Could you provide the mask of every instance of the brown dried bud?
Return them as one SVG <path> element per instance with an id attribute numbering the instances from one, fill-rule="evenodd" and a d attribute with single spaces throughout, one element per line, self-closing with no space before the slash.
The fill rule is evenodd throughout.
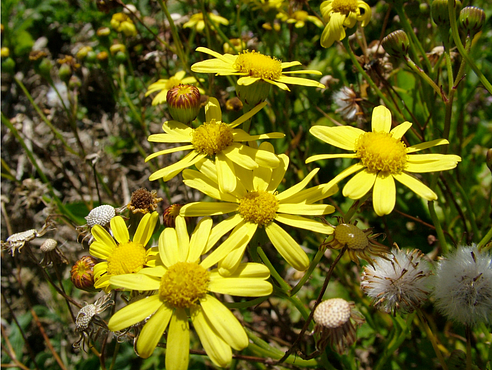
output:
<path id="1" fill-rule="evenodd" d="M 171 205 L 165 209 L 163 216 L 163 223 L 166 227 L 170 227 L 174 228 L 175 226 L 175 220 L 177 216 L 178 216 L 183 205 L 177 204 L 173 204 Z"/>

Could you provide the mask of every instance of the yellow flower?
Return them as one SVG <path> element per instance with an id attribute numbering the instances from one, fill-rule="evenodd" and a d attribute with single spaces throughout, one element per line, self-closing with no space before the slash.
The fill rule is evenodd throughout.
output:
<path id="1" fill-rule="evenodd" d="M 152 100 L 152 105 L 156 105 L 161 104 L 167 101 L 167 92 L 174 87 L 183 84 L 194 84 L 198 81 L 193 77 L 185 77 L 186 72 L 182 71 L 178 71 L 176 74 L 168 79 L 160 79 L 156 82 L 150 85 L 145 95 L 145 97 L 155 92 L 160 91 Z M 199 90 L 201 94 L 205 93 L 200 87 Z"/>
<path id="2" fill-rule="evenodd" d="M 328 48 L 336 41 L 340 41 L 346 37 L 345 29 L 354 27 L 357 21 L 362 21 L 362 27 L 366 26 L 370 20 L 371 16 L 371 9 L 368 4 L 360 0 L 329 0 L 323 2 L 320 7 L 323 19 L 327 23 L 321 37 L 321 47 Z M 363 12 L 361 14 L 361 8 Z"/>
<path id="3" fill-rule="evenodd" d="M 422 173 L 454 169 L 461 158 L 455 155 L 431 154 L 412 155 L 417 151 L 449 143 L 446 139 L 439 139 L 412 146 L 406 147 L 401 138 L 411 126 L 411 122 L 404 122 L 391 130 L 391 113 L 385 106 L 378 106 L 373 110 L 372 121 L 372 132 L 367 132 L 351 126 L 339 126 L 335 127 L 313 126 L 309 131 L 315 136 L 322 141 L 346 150 L 353 151 L 353 154 L 326 154 L 311 156 L 305 162 L 309 163 L 317 160 L 335 158 L 357 158 L 361 161 L 353 165 L 342 172 L 329 182 L 327 186 L 334 184 L 354 173 L 359 172 L 343 187 L 343 195 L 352 199 L 360 199 L 373 188 L 373 203 L 376 214 L 380 216 L 391 213 L 394 208 L 396 200 L 395 179 L 408 187 L 418 195 L 429 201 L 437 199 L 437 195 L 428 187 L 407 173 Z"/>
<path id="4" fill-rule="evenodd" d="M 149 261 L 151 250 L 145 248 L 152 235 L 156 224 L 159 217 L 157 212 L 146 214 L 141 220 L 132 241 L 130 239 L 127 227 L 122 217 L 118 216 L 111 218 L 110 225 L 114 238 L 101 225 L 94 225 L 91 231 L 96 241 L 91 244 L 89 250 L 91 255 L 104 261 L 97 264 L 94 268 L 94 278 L 95 282 L 94 287 L 97 289 L 102 289 L 107 293 L 113 289 L 110 283 L 110 277 L 122 274 L 136 273 L 146 266 Z"/>
<path id="5" fill-rule="evenodd" d="M 334 206 L 313 203 L 332 195 L 339 189 L 335 186 L 329 190 L 326 186 L 320 186 L 304 189 L 308 183 L 315 175 L 319 169 L 312 170 L 301 182 L 278 194 L 277 187 L 282 181 L 289 163 L 289 157 L 282 154 L 278 156 L 281 162 L 276 169 L 260 168 L 249 170 L 236 167 L 237 181 L 237 187 L 233 192 L 227 193 L 221 191 L 217 183 L 217 172 L 211 162 L 206 162 L 198 166 L 201 172 L 194 170 L 184 170 L 183 175 L 184 183 L 188 186 L 199 190 L 210 197 L 222 202 L 199 202 L 187 204 L 180 209 L 181 216 L 193 217 L 232 214 L 229 218 L 221 222 L 217 227 L 223 227 L 223 234 L 234 228 L 229 238 L 235 238 L 239 241 L 234 245 L 222 245 L 209 256 L 219 262 L 219 271 L 224 274 L 228 274 L 236 268 L 240 261 L 247 245 L 259 227 L 264 227 L 267 235 L 274 246 L 284 259 L 293 267 L 298 270 L 303 271 L 307 269 L 309 264 L 308 256 L 299 245 L 278 223 L 330 235 L 334 230 L 332 226 L 302 216 L 320 216 L 334 212 Z M 267 142 L 263 142 L 259 148 L 273 152 L 273 146 Z"/>
<path id="6" fill-rule="evenodd" d="M 248 338 L 243 327 L 236 317 L 216 298 L 213 293 L 251 297 L 268 296 L 272 291 L 272 285 L 266 281 L 270 274 L 266 266 L 256 263 L 244 263 L 229 277 L 222 277 L 216 269 L 209 270 L 215 263 L 208 258 L 199 260 L 213 245 L 218 239 L 214 237 L 211 218 L 205 218 L 200 221 L 190 238 L 184 218 L 179 216 L 176 219 L 176 228 L 167 228 L 160 234 L 158 260 L 155 267 L 142 269 L 138 274 L 119 275 L 111 278 L 111 283 L 122 288 L 140 291 L 150 291 L 152 295 L 130 304 L 113 315 L 108 324 L 110 330 L 118 331 L 138 323 L 151 316 L 143 327 L 138 337 L 135 348 L 140 357 L 147 358 L 152 354 L 166 329 L 167 333 L 165 366 L 167 370 L 188 369 L 190 337 L 189 317 L 205 350 L 216 366 L 227 367 L 232 358 L 231 347 L 236 350 L 242 350 L 248 346 Z"/>
<path id="7" fill-rule="evenodd" d="M 205 23 L 203 13 L 198 13 L 191 16 L 190 20 L 183 25 L 184 28 L 190 28 L 194 27 L 198 32 L 202 32 L 203 31 L 205 27 Z M 213 13 L 208 13 L 208 15 L 211 21 L 215 24 L 220 24 L 227 25 L 230 23 L 227 19 L 217 15 Z"/>
<path id="8" fill-rule="evenodd" d="M 216 58 L 195 63 L 191 66 L 191 70 L 198 73 L 216 73 L 216 75 L 232 75 L 241 76 L 237 82 L 240 85 L 248 86 L 260 81 L 266 82 L 274 85 L 286 91 L 290 91 L 286 84 L 293 84 L 298 85 L 324 88 L 324 85 L 316 81 L 308 79 L 288 76 L 287 74 L 305 73 L 321 75 L 321 72 L 313 70 L 283 71 L 285 69 L 302 64 L 298 61 L 290 62 L 282 62 L 279 60 L 255 51 L 243 51 L 239 55 L 221 54 L 204 47 L 200 47 L 195 50 L 211 55 Z"/>
<path id="9" fill-rule="evenodd" d="M 111 20 L 111 25 L 117 32 L 121 32 L 125 34 L 125 36 L 129 37 L 137 35 L 137 31 L 133 22 L 129 16 L 123 13 L 114 13 Z"/>
<path id="10" fill-rule="evenodd" d="M 323 24 L 317 17 L 310 15 L 305 11 L 301 10 L 298 10 L 289 15 L 289 14 L 282 12 L 278 13 L 276 17 L 285 22 L 290 23 L 294 23 L 296 28 L 301 28 L 305 26 L 306 21 L 310 21 L 318 27 L 323 27 Z"/>
<path id="11" fill-rule="evenodd" d="M 222 115 L 219 103 L 216 98 L 210 98 L 205 108 L 206 122 L 195 129 L 176 121 L 165 121 L 162 127 L 165 133 L 152 135 L 147 139 L 152 142 L 171 143 L 188 143 L 190 144 L 163 150 L 147 156 L 146 161 L 161 155 L 187 150 L 192 151 L 179 161 L 157 171 L 150 176 L 151 181 L 162 178 L 167 182 L 186 168 L 199 163 L 208 157 L 214 157 L 219 175 L 219 182 L 222 190 L 226 192 L 235 190 L 236 184 L 236 177 L 234 173 L 234 163 L 246 169 L 251 169 L 261 167 L 277 167 L 280 162 L 276 155 L 268 151 L 256 149 L 242 143 L 264 139 L 282 138 L 286 135 L 282 133 L 273 133 L 257 135 L 250 135 L 243 130 L 235 127 L 248 120 L 264 107 L 266 103 L 260 104 L 230 124 L 222 122 Z"/>

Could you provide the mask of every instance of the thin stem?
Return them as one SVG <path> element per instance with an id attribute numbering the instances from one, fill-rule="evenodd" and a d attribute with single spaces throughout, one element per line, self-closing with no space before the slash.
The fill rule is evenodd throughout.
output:
<path id="1" fill-rule="evenodd" d="M 440 350 L 435 336 L 428 324 L 427 320 L 424 314 L 421 310 L 422 309 L 417 309 L 417 314 L 420 320 L 421 325 L 426 333 L 427 336 L 431 343 L 438 358 L 443 369 L 444 370 L 448 370 L 446 363 L 442 354 Z M 472 368 L 468 369 L 466 370 L 472 370 L 470 369 Z"/>
<path id="2" fill-rule="evenodd" d="M 456 18 L 456 13 L 454 5 L 455 1 L 448 1 L 448 7 L 451 30 L 452 36 L 456 46 L 459 52 L 476 74 L 479 79 L 491 95 L 492 93 L 492 85 L 482 73 L 473 60 L 468 54 L 465 49 L 461 41 L 457 25 Z"/>
<path id="3" fill-rule="evenodd" d="M 264 252 L 261 247 L 257 247 L 256 250 L 259 256 L 265 265 L 269 268 L 271 276 L 277 281 L 280 286 L 281 289 L 286 293 L 287 293 L 291 290 L 291 286 L 287 283 L 285 281 L 276 270 Z"/>
<path id="4" fill-rule="evenodd" d="M 487 233 L 478 244 L 478 248 L 481 249 L 489 242 L 492 237 L 492 229 L 491 227 Z M 490 247 L 486 249 L 490 249 Z"/>
<path id="5" fill-rule="evenodd" d="M 416 65 L 414 61 L 407 56 L 405 56 L 405 60 L 408 66 L 426 82 L 430 85 L 433 89 L 441 98 L 444 102 L 447 102 L 447 98 L 444 93 L 437 85 L 423 70 L 423 69 Z"/>
<path id="6" fill-rule="evenodd" d="M 184 54 L 181 41 L 175 25 L 170 13 L 169 12 L 166 5 L 163 0 L 158 0 L 159 3 L 170 25 L 171 31 L 176 49 L 177 54 L 185 70 L 188 71 L 190 70 L 188 66 L 186 55 Z"/>
<path id="7" fill-rule="evenodd" d="M 312 273 L 319 263 L 321 259 L 324 255 L 326 248 L 321 246 L 325 243 L 323 243 L 318 250 L 318 251 L 312 261 L 308 269 L 298 283 L 291 291 L 291 295 L 295 295 L 302 288 L 306 282 L 311 276 Z"/>
<path id="8" fill-rule="evenodd" d="M 436 230 L 437 236 L 440 243 L 443 254 L 447 254 L 448 248 L 446 240 L 435 209 L 435 201 L 428 201 L 428 205 L 429 211 L 431 217 Z"/>

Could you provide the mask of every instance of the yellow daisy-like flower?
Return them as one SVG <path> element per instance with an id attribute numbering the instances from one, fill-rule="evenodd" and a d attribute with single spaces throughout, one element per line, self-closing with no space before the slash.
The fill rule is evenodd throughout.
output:
<path id="1" fill-rule="evenodd" d="M 310 15 L 304 10 L 298 10 L 290 14 L 283 12 L 278 13 L 276 17 L 282 21 L 289 23 L 294 23 L 295 28 L 301 28 L 305 26 L 306 21 L 310 21 L 318 27 L 323 27 L 323 23 L 317 17 Z"/>
<path id="2" fill-rule="evenodd" d="M 177 216 L 176 221 L 176 228 L 167 228 L 160 234 L 158 260 L 155 267 L 142 269 L 138 274 L 121 275 L 112 277 L 110 283 L 125 289 L 154 292 L 154 294 L 130 304 L 113 315 L 108 324 L 110 330 L 118 331 L 138 323 L 151 316 L 143 327 L 138 337 L 135 348 L 140 357 L 147 358 L 152 354 L 166 329 L 167 333 L 165 366 L 167 370 L 188 369 L 190 337 L 189 317 L 206 352 L 216 366 L 225 367 L 232 361 L 232 349 L 241 350 L 248 346 L 248 338 L 243 327 L 236 317 L 215 297 L 213 293 L 252 297 L 268 296 L 272 291 L 272 285 L 265 280 L 271 275 L 267 267 L 257 263 L 244 263 L 229 277 L 221 276 L 216 269 L 209 270 L 215 263 L 208 257 L 200 261 L 201 256 L 205 254 L 218 239 L 213 237 L 212 220 L 208 217 L 200 221 L 190 238 L 184 218 Z"/>
<path id="3" fill-rule="evenodd" d="M 243 85 L 248 86 L 260 81 L 266 82 L 287 91 L 290 91 L 286 84 L 293 84 L 298 85 L 324 88 L 324 85 L 316 81 L 308 79 L 288 76 L 288 74 L 304 73 L 321 75 L 321 72 L 313 70 L 283 71 L 285 69 L 302 64 L 298 61 L 290 62 L 282 62 L 275 58 L 262 54 L 259 52 L 245 50 L 238 55 L 226 54 L 221 54 L 204 47 L 198 47 L 196 50 L 210 55 L 216 58 L 201 61 L 196 63 L 191 66 L 191 70 L 198 73 L 214 73 L 217 75 L 231 75 L 242 76 L 237 80 L 238 85 Z"/>
<path id="4" fill-rule="evenodd" d="M 186 73 L 185 71 L 178 71 L 176 74 L 168 79 L 160 79 L 156 82 L 150 85 L 145 95 L 145 97 L 155 92 L 160 91 L 157 95 L 153 98 L 152 103 L 153 106 L 163 103 L 167 101 L 167 94 L 169 90 L 176 86 L 183 84 L 196 84 L 197 80 L 193 77 L 185 77 Z M 205 90 L 198 88 L 201 94 L 203 94 Z"/>
<path id="5" fill-rule="evenodd" d="M 97 289 L 102 289 L 107 293 L 113 289 L 110 282 L 111 277 L 123 274 L 133 274 L 138 272 L 148 264 L 151 250 L 145 248 L 151 237 L 159 217 L 157 211 L 146 215 L 141 219 L 132 242 L 126 224 L 121 216 L 113 217 L 110 222 L 111 230 L 114 236 L 111 236 L 101 225 L 95 225 L 91 231 L 95 241 L 90 246 L 89 250 L 91 255 L 104 261 L 97 264 L 94 268 L 94 287 Z"/>
<path id="6" fill-rule="evenodd" d="M 233 122 L 229 124 L 222 122 L 222 115 L 219 103 L 216 98 L 210 98 L 205 107 L 206 122 L 195 129 L 176 121 L 166 121 L 162 127 L 165 133 L 152 135 L 147 139 L 152 142 L 171 143 L 188 143 L 190 144 L 163 150 L 146 157 L 147 161 L 160 155 L 187 150 L 192 150 L 183 159 L 157 171 L 150 176 L 151 181 L 162 178 L 166 181 L 170 180 L 184 169 L 200 162 L 209 157 L 214 157 L 221 189 L 226 192 L 235 190 L 236 184 L 236 177 L 234 173 L 234 163 L 246 169 L 251 169 L 261 167 L 277 167 L 280 162 L 276 155 L 268 151 L 255 149 L 243 143 L 262 139 L 283 138 L 284 133 L 273 133 L 257 135 L 250 135 L 243 130 L 235 127 L 248 120 L 266 105 L 266 103 L 259 104 L 250 111 Z"/>
<path id="7" fill-rule="evenodd" d="M 379 106 L 373 109 L 372 120 L 372 132 L 367 132 L 351 126 L 340 126 L 334 127 L 314 126 L 309 130 L 315 136 L 322 141 L 340 148 L 355 152 L 351 154 L 326 154 L 311 156 L 305 162 L 309 163 L 317 160 L 335 158 L 357 158 L 361 161 L 344 170 L 326 185 L 335 184 L 354 173 L 359 172 L 343 187 L 343 195 L 352 199 L 360 199 L 373 188 L 373 203 L 376 214 L 382 216 L 391 213 L 394 208 L 396 200 L 395 179 L 406 186 L 418 195 L 429 201 L 437 199 L 437 195 L 428 187 L 408 173 L 422 173 L 454 169 L 462 159 L 456 155 L 430 154 L 412 155 L 417 151 L 449 143 L 446 139 L 439 139 L 406 147 L 401 138 L 411 126 L 411 122 L 405 122 L 391 129 L 391 113 L 385 106 Z"/>
<path id="8" fill-rule="evenodd" d="M 203 13 L 198 13 L 191 16 L 190 20 L 183 25 L 184 28 L 195 28 L 198 32 L 202 32 L 203 31 L 205 27 L 205 23 Z M 208 13 L 208 15 L 211 21 L 218 25 L 218 24 L 229 25 L 229 21 L 225 18 L 217 15 L 213 13 Z"/>
<path id="9" fill-rule="evenodd" d="M 325 186 L 320 186 L 304 189 L 308 183 L 315 175 L 319 169 L 312 170 L 302 181 L 281 193 L 277 193 L 277 188 L 283 179 L 289 163 L 289 157 L 283 154 L 278 156 L 281 162 L 276 169 L 262 168 L 248 170 L 237 168 L 237 186 L 234 192 L 226 193 L 220 190 L 217 181 L 217 172 L 211 162 L 206 162 L 198 166 L 201 171 L 191 170 L 184 170 L 183 175 L 184 183 L 221 202 L 199 202 L 187 204 L 180 209 L 181 216 L 194 217 L 233 214 L 217 226 L 223 228 L 223 234 L 233 229 L 229 238 L 244 239 L 235 245 L 227 244 L 220 246 L 209 256 L 219 263 L 219 271 L 224 274 L 230 274 L 240 262 L 246 247 L 259 227 L 264 227 L 268 237 L 281 256 L 293 267 L 298 270 L 303 271 L 309 267 L 309 260 L 307 255 L 299 245 L 278 223 L 325 234 L 333 233 L 333 227 L 324 223 L 307 218 L 302 216 L 320 216 L 334 212 L 334 206 L 313 203 L 332 195 L 338 190 L 337 185 L 330 189 Z M 266 142 L 261 144 L 260 148 L 273 152 L 273 146 Z"/>
<path id="10" fill-rule="evenodd" d="M 328 49 L 334 42 L 343 40 L 346 36 L 345 29 L 354 27 L 357 21 L 362 21 L 362 27 L 365 27 L 369 23 L 371 16 L 371 9 L 368 4 L 360 0 L 329 0 L 323 2 L 320 7 L 323 19 L 326 24 L 325 28 L 321 36 L 321 46 Z"/>

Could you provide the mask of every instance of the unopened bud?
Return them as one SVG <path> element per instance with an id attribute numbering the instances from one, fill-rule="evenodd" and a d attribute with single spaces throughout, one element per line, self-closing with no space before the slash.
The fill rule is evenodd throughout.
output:
<path id="1" fill-rule="evenodd" d="M 77 59 L 82 60 L 87 56 L 89 52 L 93 50 L 91 46 L 84 46 L 80 48 L 76 54 Z"/>
<path id="2" fill-rule="evenodd" d="M 176 218 L 179 214 L 182 207 L 182 205 L 178 204 L 172 204 L 164 210 L 163 217 L 163 224 L 167 227 L 175 228 L 175 220 Z"/>
<path id="3" fill-rule="evenodd" d="M 97 263 L 97 261 L 94 257 L 86 255 L 79 259 L 73 266 L 71 270 L 71 280 L 76 287 L 80 289 L 89 291 L 94 290 L 94 267 Z"/>
<path id="4" fill-rule="evenodd" d="M 199 112 L 201 104 L 200 93 L 197 87 L 190 85 L 185 85 L 181 84 L 172 88 L 167 92 L 167 100 L 169 111 L 174 120 L 187 124 L 194 120 L 197 116 Z"/>
<path id="5" fill-rule="evenodd" d="M 450 26 L 449 13 L 448 4 L 448 0 L 433 0 L 431 7 L 432 18 L 438 27 L 443 29 L 449 31 Z M 454 2 L 454 6 L 457 10 L 461 8 L 461 2 L 458 0 L 449 0 Z"/>
<path id="6" fill-rule="evenodd" d="M 480 8 L 472 6 L 469 6 L 462 9 L 459 16 L 459 20 L 460 28 L 464 30 L 466 33 L 472 37 L 481 30 L 485 22 L 486 16 L 484 10 Z"/>
<path id="7" fill-rule="evenodd" d="M 409 40 L 407 34 L 402 30 L 398 30 L 391 33 L 384 38 L 383 37 L 382 43 L 383 47 L 388 54 L 396 58 L 402 58 L 408 54 L 409 46 Z"/>
<path id="8" fill-rule="evenodd" d="M 68 82 L 72 74 L 72 70 L 70 66 L 67 64 L 62 64 L 59 69 L 58 74 L 61 80 L 65 82 Z"/>

